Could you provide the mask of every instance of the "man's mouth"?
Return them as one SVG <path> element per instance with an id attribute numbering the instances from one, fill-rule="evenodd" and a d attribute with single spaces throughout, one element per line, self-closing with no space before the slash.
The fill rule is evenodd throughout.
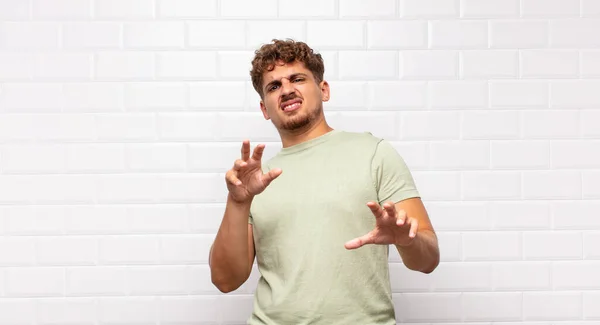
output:
<path id="1" fill-rule="evenodd" d="M 294 111 L 295 110 L 301 107 L 302 100 L 300 99 L 294 99 L 282 103 L 281 105 L 281 109 L 286 112 Z"/>

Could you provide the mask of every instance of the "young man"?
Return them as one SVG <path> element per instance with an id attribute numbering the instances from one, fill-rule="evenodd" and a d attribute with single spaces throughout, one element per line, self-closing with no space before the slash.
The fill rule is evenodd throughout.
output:
<path id="1" fill-rule="evenodd" d="M 270 120 L 279 132 L 283 149 L 267 162 L 261 162 L 264 145 L 258 144 L 251 155 L 249 141 L 243 141 L 240 157 L 226 174 L 226 182 L 229 192 L 224 215 L 209 257 L 212 281 L 221 292 L 234 291 L 248 279 L 256 255 L 260 276 L 255 294 L 253 314 L 249 316 L 248 324 L 396 324 L 388 268 L 389 245 L 394 245 L 408 269 L 426 273 L 432 272 L 439 264 L 439 250 L 436 235 L 406 164 L 390 143 L 367 132 L 360 133 L 335 130 L 326 123 L 322 104 L 330 98 L 329 84 L 323 80 L 324 68 L 322 57 L 302 42 L 275 40 L 257 50 L 252 63 L 251 77 L 254 87 L 260 96 L 260 107 L 265 119 Z"/>

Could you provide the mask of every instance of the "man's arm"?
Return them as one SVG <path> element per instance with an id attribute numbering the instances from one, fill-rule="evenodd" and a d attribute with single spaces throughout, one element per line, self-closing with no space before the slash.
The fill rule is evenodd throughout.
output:
<path id="1" fill-rule="evenodd" d="M 421 199 L 417 198 L 411 198 L 395 203 L 396 211 L 405 211 L 407 218 L 415 218 L 418 222 L 418 228 L 415 238 L 406 246 L 395 245 L 406 267 L 412 270 L 419 271 L 427 274 L 433 272 L 439 264 L 440 260 L 440 255 L 437 237 Z"/>

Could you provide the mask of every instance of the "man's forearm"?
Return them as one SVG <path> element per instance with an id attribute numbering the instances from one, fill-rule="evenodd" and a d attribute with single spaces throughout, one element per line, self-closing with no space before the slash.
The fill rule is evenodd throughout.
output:
<path id="1" fill-rule="evenodd" d="M 406 267 L 412 270 L 419 271 L 425 273 L 431 273 L 438 266 L 440 259 L 439 247 L 437 237 L 434 232 L 427 230 L 423 230 L 418 232 L 411 244 L 407 246 L 403 246 L 395 245 Z"/>

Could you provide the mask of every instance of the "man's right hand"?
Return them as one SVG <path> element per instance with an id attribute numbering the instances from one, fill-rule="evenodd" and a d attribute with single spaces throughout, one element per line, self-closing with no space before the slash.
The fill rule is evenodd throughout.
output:
<path id="1" fill-rule="evenodd" d="M 237 159 L 234 164 L 233 168 L 228 171 L 225 176 L 227 186 L 231 199 L 239 203 L 249 202 L 256 195 L 264 191 L 269 184 L 283 172 L 278 168 L 271 170 L 267 173 L 263 173 L 261 161 L 265 145 L 259 144 L 254 150 L 252 156 L 250 156 L 250 144 L 248 140 L 244 140 L 242 145 L 241 152 L 241 159 Z"/>

